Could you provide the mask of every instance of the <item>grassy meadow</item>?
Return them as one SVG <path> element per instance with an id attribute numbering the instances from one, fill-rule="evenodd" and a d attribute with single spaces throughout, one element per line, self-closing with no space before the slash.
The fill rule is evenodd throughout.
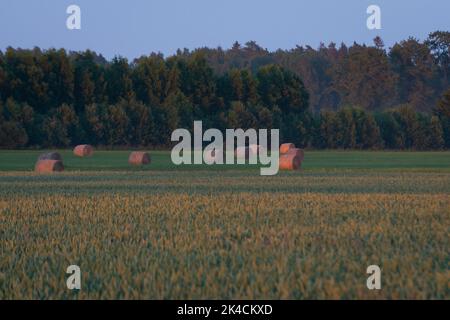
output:
<path id="1" fill-rule="evenodd" d="M 128 151 L 97 151 L 92 158 L 75 158 L 70 151 L 62 151 L 66 172 L 48 175 L 33 173 L 33 166 L 40 151 L 6 151 L 0 151 L 0 299 L 248 299 L 450 299 L 449 242 L 450 220 L 450 152 L 376 152 L 316 151 L 306 152 L 302 171 L 281 172 L 276 176 L 259 176 L 259 166 L 176 166 L 171 164 L 169 151 L 151 152 L 152 164 L 143 168 L 132 168 L 127 164 Z M 83 285 L 80 291 L 69 291 L 66 286 L 66 267 L 72 264 L 80 265 Z M 373 264 L 381 266 L 382 289 L 370 291 L 366 286 L 366 267 Z"/>

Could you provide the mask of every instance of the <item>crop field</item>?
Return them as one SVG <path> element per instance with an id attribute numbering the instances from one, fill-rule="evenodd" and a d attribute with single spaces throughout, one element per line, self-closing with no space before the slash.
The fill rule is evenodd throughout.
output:
<path id="1" fill-rule="evenodd" d="M 32 169 L 39 151 L 0 151 L 0 299 L 308 299 L 450 299 L 450 240 L 450 152 L 360 152 L 326 151 L 306 152 L 303 169 L 299 171 L 281 172 L 275 176 L 259 176 L 259 166 L 173 166 L 168 152 L 152 152 L 152 164 L 143 168 L 129 168 L 126 151 L 97 151 L 92 158 L 75 158 L 70 151 L 62 151 L 66 172 L 52 174 L 35 174 Z M 66 268 L 74 264 L 81 267 L 81 290 L 68 291 Z M 368 290 L 366 267 L 376 264 L 381 268 L 381 290 Z"/>

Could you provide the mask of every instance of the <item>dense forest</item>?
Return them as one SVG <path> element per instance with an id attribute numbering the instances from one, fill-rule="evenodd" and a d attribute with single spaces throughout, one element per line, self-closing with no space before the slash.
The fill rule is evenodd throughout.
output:
<path id="1" fill-rule="evenodd" d="M 184 49 L 169 57 L 154 53 L 131 61 L 119 56 L 109 61 L 93 51 L 69 52 L 63 49 L 31 50 L 8 48 L 0 52 L 0 148 L 68 147 L 80 143 L 89 143 L 97 146 L 168 147 L 172 130 L 179 128 L 192 128 L 193 120 L 203 120 L 204 127 L 224 128 L 280 128 L 281 141 L 292 141 L 300 146 L 314 148 L 370 149 L 413 149 L 422 150 L 450 148 L 450 32 L 432 32 L 425 41 L 410 38 L 387 48 L 378 36 L 371 45 L 322 44 L 318 49 L 299 46 L 290 50 L 267 51 L 252 41 L 242 45 L 236 42 L 230 49 L 214 48 L 202 48 L 191 51 Z"/>

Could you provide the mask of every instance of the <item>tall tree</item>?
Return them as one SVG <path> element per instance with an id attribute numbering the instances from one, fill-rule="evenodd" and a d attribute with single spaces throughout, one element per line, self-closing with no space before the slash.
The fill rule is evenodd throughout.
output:
<path id="1" fill-rule="evenodd" d="M 77 137 L 81 135 L 79 124 L 79 120 L 72 106 L 65 104 L 63 104 L 55 110 L 55 113 L 50 117 L 46 118 L 43 124 L 43 129 L 45 136 L 45 146 L 68 147 L 73 143 L 75 144 L 82 141 L 77 141 Z"/>
<path id="2" fill-rule="evenodd" d="M 390 53 L 392 67 L 399 77 L 397 88 L 398 96 L 399 101 L 409 104 L 416 110 L 425 111 L 429 111 L 431 105 L 435 104 L 434 93 L 434 89 L 431 85 L 436 70 L 430 50 L 426 45 L 413 38 L 407 40 L 394 45 Z"/>
<path id="3" fill-rule="evenodd" d="M 443 75 L 442 80 L 442 86 L 445 90 L 450 84 L 450 52 L 449 54 L 450 46 L 450 32 L 439 31 L 431 32 L 425 43 L 429 48 L 436 62 L 436 63 Z"/>
<path id="4" fill-rule="evenodd" d="M 443 137 L 445 141 L 445 146 L 450 149 L 450 88 L 449 88 L 438 102 L 436 107 L 434 110 L 435 115 L 438 117 L 441 122 L 442 127 L 443 131 Z"/>
<path id="5" fill-rule="evenodd" d="M 169 70 L 162 55 L 156 55 L 154 54 L 148 57 L 141 57 L 135 61 L 133 71 L 133 83 L 137 98 L 144 103 L 150 105 L 160 105 L 170 93 L 177 89 L 177 74 L 172 73 L 177 69 Z"/>
<path id="6" fill-rule="evenodd" d="M 114 57 L 111 63 L 108 67 L 106 71 L 107 80 L 107 92 L 110 104 L 115 104 L 121 99 L 129 100 L 135 98 L 131 76 L 131 69 L 126 58 L 120 57 Z"/>
<path id="7" fill-rule="evenodd" d="M 55 108 L 63 104 L 73 104 L 74 94 L 74 74 L 73 65 L 70 61 L 64 49 L 57 50 L 51 49 L 39 56 L 40 59 L 37 62 L 41 67 L 43 74 L 43 81 L 46 85 L 47 89 L 47 102 L 51 108 Z"/>
<path id="8" fill-rule="evenodd" d="M 332 86 L 340 93 L 343 104 L 360 105 L 367 110 L 374 111 L 393 104 L 393 97 L 395 97 L 395 87 L 396 77 L 392 70 L 386 53 L 382 45 L 381 39 L 376 38 L 374 47 L 361 46 L 356 44 L 351 47 L 348 54 L 344 59 L 340 59 L 336 66 L 334 81 Z"/>
<path id="9" fill-rule="evenodd" d="M 84 52 L 71 53 L 71 56 L 74 67 L 74 92 L 75 108 L 78 113 L 83 113 L 85 109 L 85 106 L 95 103 L 103 103 L 108 102 L 106 89 L 105 68 L 108 62 L 100 55 L 98 55 L 94 52 L 88 50 Z"/>
<path id="10" fill-rule="evenodd" d="M 270 108 L 277 106 L 285 113 L 296 112 L 301 112 L 307 110 L 309 106 L 309 96 L 301 79 L 293 73 L 278 66 L 274 65 L 269 65 L 260 68 L 257 74 L 258 86 L 258 93 L 261 98 L 262 104 Z"/>
<path id="11" fill-rule="evenodd" d="M 428 145 L 430 149 L 438 150 L 442 149 L 445 145 L 444 134 L 442 126 L 440 121 L 438 117 L 436 116 L 432 116 L 430 121 L 429 134 L 429 145 Z"/>

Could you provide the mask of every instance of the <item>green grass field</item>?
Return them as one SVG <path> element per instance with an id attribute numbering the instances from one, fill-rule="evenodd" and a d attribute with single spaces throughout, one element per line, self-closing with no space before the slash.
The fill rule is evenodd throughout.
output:
<path id="1" fill-rule="evenodd" d="M 345 169 L 386 170 L 391 171 L 406 170 L 450 172 L 450 152 L 385 152 L 363 151 L 311 151 L 306 153 L 305 160 L 302 167 L 306 170 L 340 170 Z M 98 171 L 109 170 L 130 171 L 134 169 L 129 166 L 127 162 L 129 151 L 96 151 L 95 157 L 85 158 L 75 157 L 71 150 L 57 150 L 62 154 L 67 171 L 80 170 Z M 227 165 L 222 166 L 218 165 L 212 166 L 203 165 L 175 166 L 170 160 L 170 151 L 151 151 L 152 165 L 138 169 L 139 171 L 184 170 L 256 170 L 257 166 Z M 33 171 L 35 162 L 39 154 L 46 151 L 16 151 L 0 150 L 0 171 Z"/>
<path id="2" fill-rule="evenodd" d="M 66 172 L 47 175 L 32 172 L 39 151 L 0 151 L 0 299 L 126 299 L 230 298 L 241 299 L 363 299 L 410 298 L 449 299 L 450 163 L 450 152 L 368 152 L 318 151 L 306 153 L 302 170 L 263 177 L 256 166 L 173 166 L 168 152 L 151 152 L 153 164 L 143 168 L 132 168 L 127 164 L 127 151 L 97 151 L 92 158 L 75 158 L 70 151 L 62 151 Z M 82 275 L 82 289 L 76 293 L 66 288 L 66 267 L 72 264 L 80 265 Z M 382 268 L 382 289 L 374 292 L 366 288 L 366 268 L 373 263 Z"/>

